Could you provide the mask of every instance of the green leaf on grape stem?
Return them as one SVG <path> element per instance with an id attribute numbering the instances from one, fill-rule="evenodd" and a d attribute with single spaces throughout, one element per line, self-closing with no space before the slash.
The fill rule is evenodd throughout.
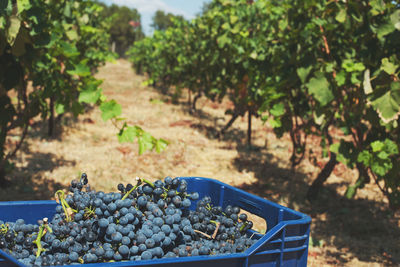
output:
<path id="1" fill-rule="evenodd" d="M 285 108 L 283 103 L 276 103 L 278 104 L 274 104 L 271 110 L 270 111 L 270 112 L 273 116 L 278 117 L 284 114 L 285 112 Z"/>
<path id="2" fill-rule="evenodd" d="M 20 29 L 21 22 L 19 18 L 17 16 L 13 15 L 10 18 L 10 25 L 8 29 L 8 34 L 6 34 L 8 43 L 12 46 L 13 45 L 15 41 L 17 36 Z"/>
<path id="3" fill-rule="evenodd" d="M 338 14 L 337 14 L 335 18 L 338 22 L 342 23 L 345 22 L 347 13 L 346 14 L 346 9 L 344 8 L 340 10 Z"/>
<path id="4" fill-rule="evenodd" d="M 394 91 L 390 90 L 392 91 L 387 91 L 385 94 L 378 98 L 372 101 L 372 105 L 384 123 L 388 123 L 393 120 L 397 119 L 400 113 L 400 108 L 399 103 L 395 100 L 399 97 L 397 96 L 400 92 L 399 90 Z"/>
<path id="5" fill-rule="evenodd" d="M 122 112 L 122 108 L 120 104 L 119 104 L 114 100 L 110 100 L 110 101 L 102 103 L 100 106 L 100 109 L 102 112 L 101 116 L 104 121 L 106 121 L 112 118 L 118 117 Z"/>
<path id="6" fill-rule="evenodd" d="M 229 44 L 231 40 L 230 39 L 226 34 L 222 35 L 217 38 L 217 41 L 219 48 L 223 48 L 226 44 Z"/>
<path id="7" fill-rule="evenodd" d="M 343 59 L 342 67 L 348 72 L 356 72 L 363 71 L 365 68 L 364 64 L 360 62 L 355 62 L 351 59 L 345 59 L 344 61 Z"/>
<path id="8" fill-rule="evenodd" d="M 370 70 L 368 69 L 366 69 L 364 73 L 364 79 L 363 83 L 364 93 L 367 95 L 373 92 L 373 91 L 370 79 Z"/>
<path id="9" fill-rule="evenodd" d="M 377 152 L 382 151 L 382 150 L 384 147 L 384 143 L 378 140 L 379 141 L 375 141 L 371 143 L 371 147 L 373 152 Z"/>
<path id="10" fill-rule="evenodd" d="M 77 40 L 78 39 L 78 35 L 76 31 L 72 29 L 73 30 L 66 31 L 66 34 L 68 38 L 69 39 L 73 41 L 73 40 Z"/>
<path id="11" fill-rule="evenodd" d="M 65 112 L 65 108 L 64 104 L 60 103 L 56 103 L 55 108 L 56 113 L 59 114 L 63 114 Z"/>
<path id="12" fill-rule="evenodd" d="M 390 17 L 392 23 L 396 29 L 400 31 L 400 10 L 396 10 Z"/>
<path id="13" fill-rule="evenodd" d="M 313 113 L 314 120 L 317 125 L 322 125 L 325 121 L 325 119 L 326 117 L 324 113 L 318 114 L 318 112 L 314 112 L 316 113 Z"/>
<path id="14" fill-rule="evenodd" d="M 370 163 L 369 163 L 372 157 L 369 151 L 365 150 L 360 153 L 359 154 L 357 158 L 357 161 L 363 163 L 365 166 L 369 166 Z"/>
<path id="15" fill-rule="evenodd" d="M 272 128 L 278 128 L 282 126 L 282 123 L 280 119 L 278 118 L 275 119 L 271 118 L 268 122 Z"/>
<path id="16" fill-rule="evenodd" d="M 389 154 L 385 151 L 382 151 L 378 153 L 377 156 L 378 158 L 383 159 L 388 159 L 389 158 Z"/>
<path id="17" fill-rule="evenodd" d="M 390 162 L 382 162 L 384 163 L 377 161 L 373 161 L 371 165 L 371 168 L 373 172 L 380 176 L 384 176 L 392 167 L 392 163 Z"/>
<path id="18" fill-rule="evenodd" d="M 130 126 L 126 126 L 125 128 L 124 126 L 118 134 L 118 139 L 120 143 L 130 142 L 134 142 L 135 138 L 138 136 L 138 132 L 136 127 Z"/>
<path id="19" fill-rule="evenodd" d="M 310 80 L 306 85 L 309 90 L 309 91 L 321 105 L 321 106 L 325 106 L 326 105 L 331 101 L 332 101 L 334 97 L 329 87 L 329 83 L 328 81 L 323 74 L 319 74 L 315 77 L 310 79 Z"/>
<path id="20" fill-rule="evenodd" d="M 396 28 L 395 27 L 392 23 L 388 23 L 381 25 L 377 30 L 377 37 L 382 41 L 384 41 L 384 37 L 389 34 L 393 32 Z"/>
<path id="21" fill-rule="evenodd" d="M 384 144 L 385 142 L 385 150 L 392 155 L 398 154 L 399 152 L 399 150 L 397 144 L 393 141 L 389 139 L 385 139 Z"/>
<path id="22" fill-rule="evenodd" d="M 346 80 L 346 72 L 344 70 L 340 70 L 342 71 L 338 72 L 335 78 L 336 81 L 338 86 L 343 86 L 345 84 Z"/>
<path id="23" fill-rule="evenodd" d="M 388 58 L 384 58 L 381 60 L 382 66 L 381 64 L 381 69 L 385 71 L 387 74 L 391 75 L 395 74 L 397 67 L 396 65 L 391 62 L 390 62 Z"/>
<path id="24" fill-rule="evenodd" d="M 330 151 L 334 153 L 339 153 L 339 151 L 340 143 L 335 143 L 331 145 L 330 146 Z"/>
<path id="25" fill-rule="evenodd" d="M 153 141 L 154 137 L 152 137 L 149 133 L 145 132 L 144 132 L 141 137 L 138 138 L 139 150 L 139 155 L 142 155 L 145 151 L 153 149 Z"/>
<path id="26" fill-rule="evenodd" d="M 80 63 L 76 65 L 74 70 L 67 70 L 67 73 L 71 75 L 77 75 L 83 77 L 91 75 L 90 69 L 89 66 L 86 65 L 82 63 Z"/>
<path id="27" fill-rule="evenodd" d="M 22 13 L 23 11 L 31 8 L 31 5 L 29 0 L 17 0 L 18 14 Z"/>
<path id="28" fill-rule="evenodd" d="M 310 66 L 306 68 L 299 68 L 296 70 L 297 74 L 299 77 L 302 83 L 305 83 L 306 80 L 308 75 L 310 72 L 312 68 L 312 66 Z"/>
<path id="29" fill-rule="evenodd" d="M 155 148 L 157 153 L 161 153 L 164 149 L 165 150 L 169 143 L 169 142 L 161 138 L 156 141 Z"/>
<path id="30" fill-rule="evenodd" d="M 75 45 L 65 42 L 61 42 L 60 47 L 62 48 L 63 52 L 63 54 L 67 57 L 71 57 L 78 56 L 80 54 Z"/>
<path id="31" fill-rule="evenodd" d="M 79 97 L 79 102 L 94 104 L 95 103 L 99 100 L 102 94 L 102 90 L 100 88 L 95 90 L 91 89 L 85 90 L 80 92 Z"/>
<path id="32" fill-rule="evenodd" d="M 234 15 L 230 15 L 230 22 L 231 24 L 235 24 L 237 22 L 239 18 L 238 17 Z"/>
<path id="33" fill-rule="evenodd" d="M 383 12 L 384 12 L 385 8 L 385 2 L 382 0 L 372 0 L 368 2 L 371 7 L 371 9 L 370 11 L 374 16 L 379 14 Z"/>

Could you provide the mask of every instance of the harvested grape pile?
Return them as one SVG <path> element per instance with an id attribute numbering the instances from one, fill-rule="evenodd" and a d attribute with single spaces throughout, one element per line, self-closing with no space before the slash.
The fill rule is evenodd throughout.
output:
<path id="1" fill-rule="evenodd" d="M 229 205 L 223 209 L 219 206 L 212 206 L 210 197 L 206 196 L 200 200 L 197 192 L 187 192 L 187 181 L 176 178 L 165 177 L 164 181 L 158 180 L 153 183 L 145 179 L 136 178 L 137 184 L 117 185 L 120 192 L 112 193 L 96 192 L 89 187 L 87 175 L 83 174 L 80 181 L 73 180 L 69 189 L 72 194 L 65 195 L 62 190 L 55 192 L 60 204 L 56 208 L 56 213 L 50 222 L 47 218 L 39 221 L 37 225 L 27 224 L 21 218 L 15 222 L 0 222 L 0 248 L 27 265 L 34 266 L 63 265 L 81 263 L 92 263 L 128 260 L 132 261 L 204 255 L 215 255 L 242 252 L 256 242 L 245 233 L 254 225 L 244 213 L 240 214 L 240 209 Z M 190 210 L 193 201 L 197 201 L 197 210 Z"/>

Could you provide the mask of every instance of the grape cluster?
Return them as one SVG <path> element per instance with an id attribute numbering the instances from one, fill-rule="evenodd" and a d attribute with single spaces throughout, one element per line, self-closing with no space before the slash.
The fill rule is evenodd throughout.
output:
<path id="1" fill-rule="evenodd" d="M 242 252 L 256 241 L 245 234 L 252 227 L 252 223 L 238 207 L 228 205 L 225 209 L 211 204 L 211 198 L 206 196 L 200 200 L 198 192 L 187 193 L 187 181 L 176 178 L 166 177 L 164 181 L 158 180 L 153 183 L 145 179 L 136 178 L 136 184 L 118 185 L 118 192 L 106 193 L 92 190 L 88 184 L 87 174 L 82 174 L 80 181 L 72 180 L 69 190 L 72 194 L 65 195 L 63 191 L 55 192 L 60 204 L 56 208 L 56 213 L 50 222 L 46 217 L 37 224 L 26 224 L 22 219 L 6 223 L 0 221 L 0 248 L 27 265 L 32 266 L 66 265 L 80 263 L 92 263 L 128 260 L 132 261 L 204 255 L 212 255 Z M 189 210 L 194 205 L 193 201 L 197 201 L 196 210 Z"/>

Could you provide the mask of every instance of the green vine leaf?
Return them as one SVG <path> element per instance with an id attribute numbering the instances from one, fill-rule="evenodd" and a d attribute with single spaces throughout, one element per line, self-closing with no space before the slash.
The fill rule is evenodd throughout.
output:
<path id="1" fill-rule="evenodd" d="M 342 64 L 342 67 L 348 72 L 359 72 L 364 70 L 365 68 L 364 64 L 360 62 L 354 62 L 353 60 L 349 59 L 345 59 Z"/>
<path id="2" fill-rule="evenodd" d="M 285 107 L 283 103 L 277 103 L 276 105 L 275 103 L 270 111 L 271 114 L 276 117 L 282 116 L 285 112 Z"/>
<path id="3" fill-rule="evenodd" d="M 161 139 L 161 138 L 156 141 L 155 148 L 157 153 L 160 153 L 165 150 L 169 143 L 169 142 L 164 139 Z"/>
<path id="4" fill-rule="evenodd" d="M 302 67 L 297 69 L 296 71 L 302 83 L 305 83 L 306 79 L 307 79 L 308 75 L 312 69 L 312 66 L 311 66 L 304 68 Z"/>
<path id="5" fill-rule="evenodd" d="M 392 121 L 397 119 L 400 114 L 400 103 L 396 100 L 400 99 L 400 90 L 395 90 L 397 91 L 390 90 L 392 91 L 387 91 L 385 94 L 378 98 L 372 101 L 372 105 L 384 123 L 388 123 Z"/>
<path id="6" fill-rule="evenodd" d="M 379 141 L 375 141 L 371 143 L 372 152 L 378 152 L 382 151 L 382 150 L 384 147 L 384 143 L 378 140 Z"/>
<path id="7" fill-rule="evenodd" d="M 8 29 L 7 39 L 8 43 L 12 46 L 14 43 L 19 32 L 21 24 L 21 22 L 19 18 L 16 16 L 14 15 L 10 17 L 10 25 Z"/>
<path id="8" fill-rule="evenodd" d="M 400 31 L 400 10 L 396 10 L 390 17 L 392 23 L 396 29 Z"/>
<path id="9" fill-rule="evenodd" d="M 138 135 L 138 131 L 137 127 L 131 126 L 127 126 L 125 122 L 125 124 L 123 128 L 122 128 L 118 134 L 118 139 L 120 143 L 130 142 L 132 143 Z"/>
<path id="10" fill-rule="evenodd" d="M 17 0 L 18 14 L 22 13 L 25 10 L 27 10 L 31 8 L 30 0 Z"/>
<path id="11" fill-rule="evenodd" d="M 382 41 L 384 41 L 384 37 L 389 34 L 393 32 L 396 28 L 395 27 L 392 23 L 387 23 L 380 26 L 377 31 L 377 37 Z"/>
<path id="12" fill-rule="evenodd" d="M 370 162 L 372 158 L 372 155 L 370 154 L 368 150 L 363 150 L 365 151 L 360 152 L 357 158 L 357 161 L 364 164 L 365 166 L 369 166 Z"/>
<path id="13" fill-rule="evenodd" d="M 153 141 L 154 137 L 152 137 L 149 133 L 145 132 L 138 138 L 139 150 L 139 155 L 142 155 L 145 151 L 153 149 Z"/>
<path id="14" fill-rule="evenodd" d="M 385 151 L 386 151 L 391 155 L 397 155 L 399 152 L 398 145 L 396 143 L 389 139 L 385 139 L 384 144 L 385 142 Z"/>
<path id="15" fill-rule="evenodd" d="M 74 30 L 70 30 L 66 32 L 67 37 L 72 41 L 77 40 L 78 38 L 78 33 Z"/>
<path id="16" fill-rule="evenodd" d="M 101 116 L 104 121 L 106 121 L 110 119 L 118 117 L 122 112 L 122 108 L 120 104 L 118 104 L 115 100 L 111 100 L 107 102 L 103 102 L 100 106 L 100 109 L 102 112 Z"/>
<path id="17" fill-rule="evenodd" d="M 76 65 L 75 66 L 74 70 L 68 70 L 67 73 L 71 75 L 75 75 L 83 77 L 91 75 L 90 68 L 86 64 L 80 63 Z"/>
<path id="18" fill-rule="evenodd" d="M 347 13 L 346 12 L 346 8 L 345 10 L 344 8 L 340 10 L 338 14 L 337 14 L 335 18 L 338 22 L 342 23 L 345 22 Z"/>
<path id="19" fill-rule="evenodd" d="M 366 69 L 364 73 L 364 79 L 363 83 L 364 93 L 367 95 L 372 93 L 373 91 L 370 79 L 370 70 L 368 69 Z"/>
<path id="20" fill-rule="evenodd" d="M 381 60 L 382 66 L 381 64 L 381 69 L 385 71 L 387 74 L 391 75 L 395 74 L 397 67 L 396 65 L 390 62 L 388 58 L 384 58 Z"/>
<path id="21" fill-rule="evenodd" d="M 60 103 L 56 103 L 55 108 L 55 110 L 57 114 L 61 114 L 65 113 L 65 108 L 64 104 Z"/>
<path id="22" fill-rule="evenodd" d="M 338 72 L 335 78 L 336 81 L 338 86 L 343 86 L 346 82 L 346 72 L 343 70 L 342 70 Z"/>
<path id="23" fill-rule="evenodd" d="M 325 106 L 330 102 L 332 101 L 334 97 L 329 87 L 329 83 L 328 81 L 323 74 L 317 74 L 317 76 L 310 79 L 310 80 L 306 85 L 309 90 L 309 91 L 321 105 L 321 106 Z"/>
<path id="24" fill-rule="evenodd" d="M 78 101 L 81 103 L 86 103 L 93 104 L 97 102 L 100 98 L 102 94 L 102 90 L 99 88 L 100 89 L 95 88 L 91 88 L 87 90 L 85 90 L 80 92 Z"/>

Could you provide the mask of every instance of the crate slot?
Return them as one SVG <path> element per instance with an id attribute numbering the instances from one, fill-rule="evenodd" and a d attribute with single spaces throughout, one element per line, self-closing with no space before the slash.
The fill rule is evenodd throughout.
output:
<path id="1" fill-rule="evenodd" d="M 275 254 L 279 253 L 280 255 L 281 251 L 280 249 L 273 249 L 271 250 L 265 251 L 261 251 L 255 254 L 256 255 L 264 255 L 271 254 Z"/>
<path id="2" fill-rule="evenodd" d="M 282 243 L 282 239 L 275 239 L 277 240 L 273 240 L 268 243 L 272 243 L 270 244 L 280 243 L 278 244 Z"/>
<path id="3" fill-rule="evenodd" d="M 287 248 L 283 250 L 284 253 L 288 252 L 292 252 L 301 251 L 306 249 L 309 247 L 306 245 L 304 245 L 299 247 L 293 248 Z"/>
<path id="4" fill-rule="evenodd" d="M 302 246 L 305 244 L 306 240 L 299 240 L 295 241 L 285 242 L 284 247 L 285 249 L 290 248 L 294 248 Z"/>
<path id="5" fill-rule="evenodd" d="M 302 236 L 286 236 L 285 241 L 285 242 L 289 242 L 296 241 L 304 240 L 308 239 L 308 235 L 304 235 Z"/>
<path id="6" fill-rule="evenodd" d="M 281 243 L 268 243 L 266 244 L 259 249 L 258 251 L 262 251 L 279 250 L 280 252 L 281 248 Z"/>
<path id="7" fill-rule="evenodd" d="M 300 251 L 304 250 L 308 248 L 306 245 L 304 245 L 299 247 L 293 248 L 291 248 L 283 249 L 283 254 L 284 253 L 286 253 Z M 282 251 L 282 250 L 278 249 L 273 249 L 275 250 L 261 251 L 256 253 L 255 255 L 264 255 L 277 253 L 281 253 Z"/>

